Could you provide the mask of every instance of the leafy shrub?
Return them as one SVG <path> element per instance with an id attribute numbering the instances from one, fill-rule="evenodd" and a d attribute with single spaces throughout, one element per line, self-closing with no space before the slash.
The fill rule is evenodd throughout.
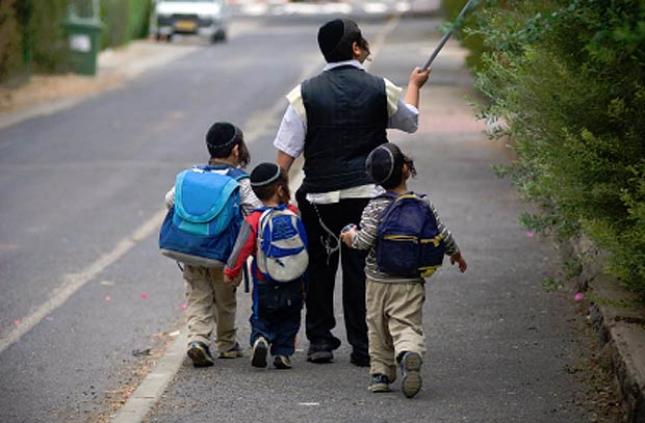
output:
<path id="1" fill-rule="evenodd" d="M 120 46 L 126 44 L 131 40 L 147 36 L 149 20 L 152 4 L 151 0 L 101 0 L 101 19 L 104 25 L 102 35 L 102 44 L 103 48 Z"/>
<path id="2" fill-rule="evenodd" d="M 20 29 L 18 19 L 15 8 L 15 0 L 0 0 L 0 81 L 8 79 L 20 71 L 24 67 L 22 51 L 22 32 Z"/>
<path id="3" fill-rule="evenodd" d="M 490 101 L 483 113 L 504 117 L 519 159 L 505 170 L 526 196 L 541 203 L 545 212 L 538 216 L 526 216 L 523 221 L 537 229 L 550 229 L 562 237 L 569 237 L 582 231 L 610 254 L 608 266 L 610 271 L 630 288 L 645 297 L 645 141 L 645 22 L 645 4 L 638 0 L 548 0 L 537 2 L 530 0 L 502 1 L 488 0 L 465 32 L 482 37 L 484 50 L 477 85 Z"/>
<path id="4" fill-rule="evenodd" d="M 25 48 L 29 53 L 29 60 L 31 60 L 33 70 L 37 72 L 59 72 L 68 70 L 68 47 L 64 28 L 62 24 L 67 14 L 68 0 L 50 0 L 46 1 L 34 0 L 19 0 L 18 3 L 25 2 L 28 19 L 26 23 L 25 34 Z"/>

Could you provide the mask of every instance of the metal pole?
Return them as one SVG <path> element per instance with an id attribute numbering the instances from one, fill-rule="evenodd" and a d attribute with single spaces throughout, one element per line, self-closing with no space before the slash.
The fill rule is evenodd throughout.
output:
<path id="1" fill-rule="evenodd" d="M 431 65 L 454 31 L 454 25 L 442 38 L 437 46 L 421 70 L 427 70 Z M 477 0 L 469 0 L 463 8 L 457 17 L 455 22 L 459 23 L 463 18 L 466 13 L 470 8 Z"/>

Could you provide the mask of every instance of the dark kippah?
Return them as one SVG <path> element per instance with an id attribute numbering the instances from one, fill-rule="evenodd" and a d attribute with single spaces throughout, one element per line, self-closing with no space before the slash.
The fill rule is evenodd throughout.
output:
<path id="1" fill-rule="evenodd" d="M 206 143 L 209 148 L 216 149 L 227 147 L 235 142 L 240 132 L 236 126 L 227 122 L 216 122 L 211 126 L 206 135 Z"/>
<path id="2" fill-rule="evenodd" d="M 254 168 L 250 176 L 251 187 L 259 187 L 268 185 L 276 181 L 280 177 L 281 173 L 281 169 L 277 164 L 273 163 L 266 163 L 266 162 L 258 165 Z"/>
<path id="3" fill-rule="evenodd" d="M 357 24 L 351 20 L 334 19 L 321 26 L 318 33 L 318 43 L 322 53 L 328 63 L 353 59 L 351 47 L 353 42 L 361 39 L 361 32 Z"/>
<path id="4" fill-rule="evenodd" d="M 390 143 L 386 143 L 375 148 L 368 156 L 366 163 L 366 170 L 368 175 L 379 185 L 385 184 L 387 185 L 393 177 L 396 177 L 398 172 L 396 170 L 401 168 L 404 162 L 403 154 L 397 146 Z"/>

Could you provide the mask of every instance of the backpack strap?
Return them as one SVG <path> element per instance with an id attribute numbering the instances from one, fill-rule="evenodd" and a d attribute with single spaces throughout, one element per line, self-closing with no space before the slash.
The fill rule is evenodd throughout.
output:
<path id="1" fill-rule="evenodd" d="M 194 167 L 202 170 L 206 172 L 213 171 L 226 171 L 226 175 L 234 179 L 238 182 L 249 177 L 248 173 L 241 169 L 228 164 L 217 164 L 215 165 L 210 165 L 196 166 Z"/>
<path id="2" fill-rule="evenodd" d="M 230 167 L 230 168 L 227 173 L 227 175 L 233 178 L 238 182 L 244 179 L 248 179 L 249 177 L 248 173 L 241 169 L 233 167 Z"/>

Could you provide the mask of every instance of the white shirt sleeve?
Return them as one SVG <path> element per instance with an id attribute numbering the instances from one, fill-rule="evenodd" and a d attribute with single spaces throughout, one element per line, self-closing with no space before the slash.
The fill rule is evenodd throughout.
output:
<path id="1" fill-rule="evenodd" d="M 398 100 L 398 107 L 396 113 L 389 118 L 388 124 L 388 128 L 398 129 L 408 133 L 413 133 L 417 131 L 418 127 L 418 120 L 419 110 L 414 106 L 406 103 L 402 100 Z"/>
<path id="2" fill-rule="evenodd" d="M 286 96 L 289 101 L 289 105 L 284 115 L 277 134 L 273 144 L 276 148 L 292 157 L 296 158 L 300 156 L 304 150 L 305 139 L 307 130 L 306 125 L 306 113 L 301 95 L 300 86 L 298 86 Z"/>
<path id="3" fill-rule="evenodd" d="M 402 97 L 403 89 L 397 86 L 386 78 L 384 78 L 387 98 L 387 104 L 389 120 L 388 123 L 388 128 L 398 129 L 410 133 L 416 132 L 418 128 L 418 116 L 419 112 L 417 108 L 404 102 L 401 98 Z"/>

